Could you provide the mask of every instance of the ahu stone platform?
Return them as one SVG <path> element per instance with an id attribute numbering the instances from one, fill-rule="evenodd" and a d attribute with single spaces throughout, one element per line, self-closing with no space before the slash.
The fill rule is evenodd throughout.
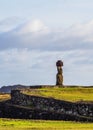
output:
<path id="1" fill-rule="evenodd" d="M 0 103 L 0 117 L 5 118 L 13 118 L 30 119 L 38 119 L 55 120 L 61 120 L 78 121 L 84 121 L 93 122 L 93 103 L 84 103 L 78 102 L 80 103 L 75 103 L 59 100 L 57 100 L 52 98 L 48 98 L 36 96 L 31 96 L 24 94 L 23 94 L 21 90 L 12 90 L 11 93 L 11 100 L 10 100 L 3 102 Z"/>

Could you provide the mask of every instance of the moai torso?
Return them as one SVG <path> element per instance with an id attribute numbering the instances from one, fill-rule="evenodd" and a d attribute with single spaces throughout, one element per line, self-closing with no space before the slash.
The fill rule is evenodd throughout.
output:
<path id="1" fill-rule="evenodd" d="M 56 85 L 63 85 L 63 77 L 62 73 L 64 72 L 62 70 L 63 62 L 60 60 L 56 62 L 57 70 L 58 72 L 56 76 Z"/>

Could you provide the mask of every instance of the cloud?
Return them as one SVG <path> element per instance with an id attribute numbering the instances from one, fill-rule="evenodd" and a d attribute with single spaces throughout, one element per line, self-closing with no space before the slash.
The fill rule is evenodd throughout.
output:
<path id="1" fill-rule="evenodd" d="M 57 74 L 56 65 L 56 61 L 59 59 L 63 60 L 64 64 L 63 69 L 64 80 L 64 84 L 71 84 L 88 85 L 92 85 L 93 81 L 92 80 L 93 73 L 92 75 L 93 69 L 93 63 L 91 63 L 89 62 L 93 60 L 91 58 L 93 55 L 92 50 L 87 56 L 87 51 L 82 51 L 80 52 L 79 50 L 75 51 L 76 50 L 68 51 L 45 51 L 33 51 L 26 49 L 12 49 L 5 51 L 7 50 L 0 51 L 0 83 L 4 85 L 15 84 L 19 84 L 17 83 L 24 84 L 32 85 L 41 84 L 55 84 L 56 82 L 56 72 Z"/>
<path id="2" fill-rule="evenodd" d="M 20 27 L 16 30 L 18 34 L 22 34 L 35 33 L 47 33 L 49 30 L 49 28 L 43 24 L 43 22 L 37 19 L 37 20 L 30 21 L 26 23 L 25 23 Z"/>
<path id="3" fill-rule="evenodd" d="M 10 31 L 1 33 L 0 36 L 0 49 L 3 50 L 1 49 L 18 48 L 28 48 L 31 50 L 35 49 L 36 50 L 44 50 L 50 51 L 48 50 L 55 51 L 59 50 L 62 51 L 68 50 L 87 49 L 92 49 L 93 47 L 92 40 L 93 42 L 92 34 L 93 36 L 93 21 L 89 22 L 90 23 L 75 25 L 67 29 L 63 30 L 54 30 L 50 29 L 46 26 L 39 20 L 33 20 L 35 21 L 28 22 L 21 25 Z"/>
<path id="4" fill-rule="evenodd" d="M 54 29 L 53 30 L 47 27 L 42 21 L 38 20 L 34 20 L 34 21 L 23 23 L 12 29 L 9 29 L 9 31 L 5 31 L 1 33 L 0 34 L 0 72 L 1 74 L 0 79 L 0 83 L 5 85 L 10 84 L 15 84 L 19 83 L 24 84 L 55 84 L 56 69 L 56 65 L 55 64 L 58 59 L 62 59 L 64 63 L 63 71 L 64 77 L 64 84 L 73 84 L 88 85 L 92 85 L 93 83 L 92 79 L 93 75 L 92 73 L 93 71 L 93 59 L 92 61 L 93 53 L 93 44 L 92 39 L 93 31 L 93 21 L 87 23 L 75 25 L 63 30 L 62 29 L 58 30 Z"/>
<path id="5" fill-rule="evenodd" d="M 8 32 L 12 30 L 18 26 L 18 23 L 19 25 L 21 21 L 21 24 L 23 20 L 24 22 L 24 19 L 14 16 L 13 17 L 9 17 L 5 19 L 4 18 L 1 22 L 0 20 L 0 33 L 4 32 Z"/>

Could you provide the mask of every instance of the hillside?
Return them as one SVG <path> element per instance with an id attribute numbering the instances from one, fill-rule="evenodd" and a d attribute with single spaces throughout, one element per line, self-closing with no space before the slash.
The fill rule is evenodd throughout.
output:
<path id="1" fill-rule="evenodd" d="M 82 87 L 73 87 L 59 88 L 55 88 L 49 87 L 51 88 L 47 88 L 33 89 L 29 89 L 25 91 L 23 91 L 23 93 L 29 95 L 40 96 L 44 97 L 57 99 L 61 100 L 72 101 L 70 102 L 83 101 L 93 101 L 93 88 L 91 87 L 88 88 L 84 87 L 86 88 Z"/>
<path id="2" fill-rule="evenodd" d="M 19 85 L 15 85 L 3 86 L 0 88 L 0 93 L 11 93 L 11 90 L 20 89 L 30 88 L 29 87 L 29 86 L 22 85 L 18 84 Z"/>
<path id="3" fill-rule="evenodd" d="M 88 101 L 86 102 L 91 101 L 92 103 L 93 99 L 93 88 L 91 87 L 70 87 L 72 86 L 63 88 L 50 87 L 46 88 L 42 87 L 44 88 L 32 89 L 25 89 L 21 87 L 21 89 L 23 89 L 23 93 L 27 95 L 39 96 L 44 97 L 57 99 L 62 100 L 74 102 L 81 101 Z M 0 101 L 2 100 L 6 100 L 10 98 L 10 95 L 8 94 L 0 94 Z"/>

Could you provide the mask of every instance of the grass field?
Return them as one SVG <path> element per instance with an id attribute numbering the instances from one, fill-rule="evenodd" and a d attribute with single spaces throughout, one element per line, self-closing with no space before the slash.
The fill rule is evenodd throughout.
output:
<path id="1" fill-rule="evenodd" d="M 0 130 L 93 130 L 93 124 L 91 123 L 85 123 L 73 122 L 57 121 L 52 121 L 36 120 L 19 120 L 11 119 L 13 120 L 7 119 L 0 119 Z"/>
<path id="2" fill-rule="evenodd" d="M 7 100 L 11 98 L 10 95 L 11 94 L 0 94 L 0 101 L 3 101 Z"/>
<path id="3" fill-rule="evenodd" d="M 89 88 L 75 87 L 71 87 L 67 88 L 48 88 L 34 89 L 30 90 L 32 91 L 25 92 L 25 94 L 32 95 L 47 97 L 51 97 L 57 99 L 69 101 L 75 102 L 76 101 L 93 101 L 93 88 Z"/>
<path id="4" fill-rule="evenodd" d="M 47 88 L 35 89 L 31 89 L 31 91 L 28 91 L 22 92 L 28 95 L 33 95 L 38 96 L 49 97 L 62 100 L 70 101 L 74 102 L 79 101 L 93 101 L 93 88 L 89 88 L 75 87 L 70 87 L 66 88 Z M 5 100 L 10 99 L 10 95 L 8 94 L 0 94 L 0 101 L 4 101 Z"/>

